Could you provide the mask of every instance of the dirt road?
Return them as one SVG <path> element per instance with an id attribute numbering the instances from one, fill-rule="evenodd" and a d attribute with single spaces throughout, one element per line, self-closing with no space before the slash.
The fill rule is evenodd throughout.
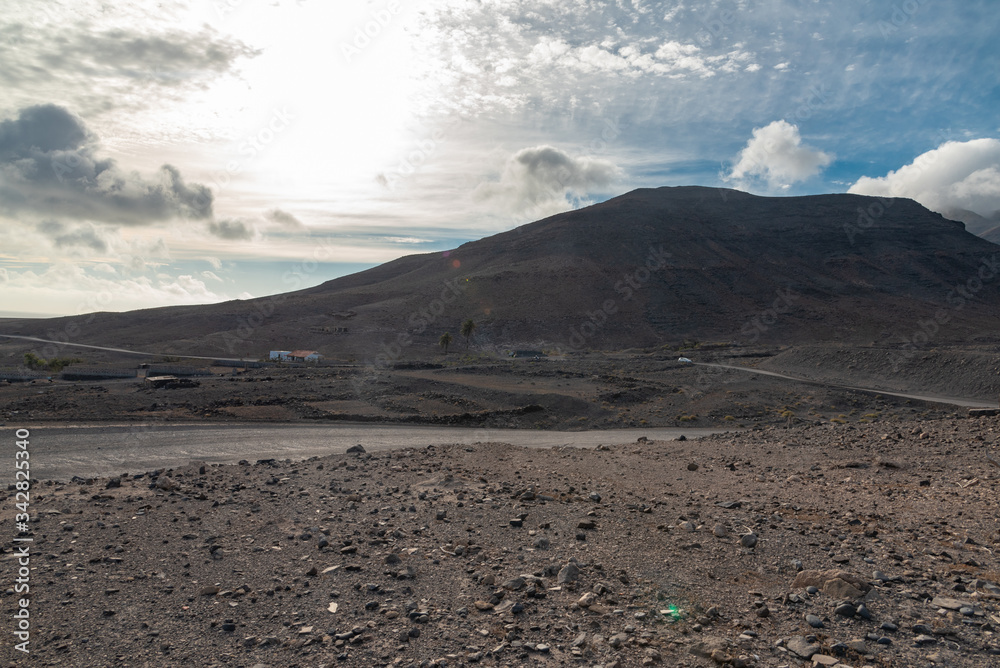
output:
<path id="1" fill-rule="evenodd" d="M 535 448 L 569 445 L 583 447 L 634 442 L 643 435 L 651 440 L 672 440 L 683 434 L 690 438 L 728 431 L 724 429 L 684 429 L 662 428 L 586 431 L 572 432 L 531 430 L 455 428 L 375 425 L 295 426 L 274 425 L 256 426 L 193 425 L 61 426 L 30 428 L 31 474 L 33 478 L 67 480 L 74 476 L 91 477 L 143 472 L 159 468 L 183 466 L 193 461 L 228 463 L 272 458 L 297 460 L 345 452 L 351 446 L 362 444 L 369 452 L 441 444 L 471 444 L 477 442 L 500 442 Z M 7 424 L 1 432 L 10 445 L 14 440 L 15 425 Z M 4 485 L 13 482 L 13 467 L 0 481 Z"/>

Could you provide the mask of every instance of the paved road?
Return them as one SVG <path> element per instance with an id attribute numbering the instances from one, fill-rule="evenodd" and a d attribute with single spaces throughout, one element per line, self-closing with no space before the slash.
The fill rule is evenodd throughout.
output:
<path id="1" fill-rule="evenodd" d="M 682 434 L 692 437 L 728 431 L 724 429 L 683 429 L 661 428 L 571 432 L 528 430 L 456 428 L 373 425 L 298 426 L 266 425 L 257 426 L 158 425 L 154 426 L 122 426 L 36 427 L 30 429 L 29 445 L 31 477 L 38 479 L 69 480 L 73 475 L 98 477 L 180 466 L 195 461 L 224 463 L 271 458 L 296 460 L 344 452 L 347 448 L 359 443 L 370 451 L 443 444 L 495 441 L 540 448 L 562 445 L 593 447 L 597 445 L 635 442 L 641 436 L 659 440 L 675 439 Z M 15 425 L 9 423 L 0 428 L 0 453 L 9 453 L 7 466 L 0 457 L 0 484 L 6 485 L 13 481 Z"/>
<path id="2" fill-rule="evenodd" d="M 842 389 L 870 392 L 918 400 L 972 408 L 997 408 L 997 403 L 983 400 L 935 395 L 911 394 L 889 391 L 881 389 L 839 384 L 801 378 L 775 372 L 733 365 L 693 362 L 698 366 L 702 366 L 735 370 L 764 375 L 805 383 Z"/>

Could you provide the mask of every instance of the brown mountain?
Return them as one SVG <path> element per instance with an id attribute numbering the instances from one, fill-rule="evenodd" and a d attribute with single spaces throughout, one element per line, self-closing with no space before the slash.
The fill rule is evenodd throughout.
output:
<path id="1" fill-rule="evenodd" d="M 215 356 L 265 355 L 269 349 L 317 349 L 327 356 L 400 359 L 434 353 L 439 335 L 447 330 L 454 335 L 453 349 L 461 349 L 460 322 L 471 317 L 477 324 L 474 341 L 478 347 L 563 349 L 644 347 L 678 342 L 687 338 L 727 342 L 880 341 L 898 343 L 922 332 L 939 342 L 991 336 L 997 322 L 1000 248 L 911 200 L 839 194 L 782 198 L 760 197 L 732 190 L 695 187 L 640 189 L 599 204 L 552 217 L 443 252 L 413 255 L 308 289 L 276 296 L 204 306 L 176 307 L 35 321 L 9 321 L 0 326 L 2 332 L 145 350 Z"/>

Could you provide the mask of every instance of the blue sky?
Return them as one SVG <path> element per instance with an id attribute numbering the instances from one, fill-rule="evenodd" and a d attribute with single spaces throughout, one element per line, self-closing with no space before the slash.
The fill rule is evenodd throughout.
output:
<path id="1" fill-rule="evenodd" d="M 996 6 L 985 2 L 748 0 L 693 2 L 498 0 L 221 0 L 209 2 L 14 2 L 0 21 L 0 312 L 60 314 L 247 298 L 305 287 L 410 253 L 435 251 L 642 187 L 691 184 L 732 187 L 772 196 L 844 191 L 912 197 L 936 211 L 969 210 L 987 217 L 1000 210 L 1000 55 Z"/>

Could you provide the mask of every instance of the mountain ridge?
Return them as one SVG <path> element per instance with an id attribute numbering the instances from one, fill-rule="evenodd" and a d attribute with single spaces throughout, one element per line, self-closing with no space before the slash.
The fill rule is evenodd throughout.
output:
<path id="1" fill-rule="evenodd" d="M 978 277 L 984 259 L 990 259 L 1000 247 L 967 232 L 962 222 L 951 221 L 909 199 L 833 194 L 775 198 L 718 188 L 682 186 L 636 190 L 583 209 L 561 213 L 440 252 L 412 255 L 299 291 L 249 300 L 35 321 L 8 321 L 3 333 L 36 335 L 52 328 L 79 342 L 140 347 L 156 343 L 162 351 L 184 354 L 263 356 L 269 349 L 314 348 L 330 357 L 386 355 L 391 359 L 436 352 L 437 337 L 470 317 L 477 322 L 477 345 L 494 348 L 536 346 L 572 351 L 590 347 L 608 349 L 665 345 L 691 337 L 735 343 L 816 341 L 891 341 L 912 331 L 920 319 L 949 308 L 949 323 L 936 335 L 962 341 L 989 331 L 1000 312 L 993 303 L 998 281 L 989 276 L 960 310 L 948 304 L 948 294 Z"/>

